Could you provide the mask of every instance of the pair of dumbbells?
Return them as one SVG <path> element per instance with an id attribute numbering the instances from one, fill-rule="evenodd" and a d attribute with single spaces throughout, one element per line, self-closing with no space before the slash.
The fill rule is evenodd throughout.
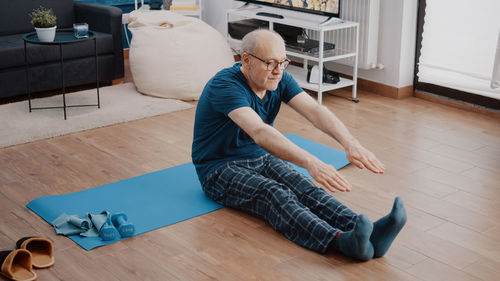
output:
<path id="1" fill-rule="evenodd" d="M 135 227 L 132 223 L 128 222 L 126 214 L 122 213 L 118 213 L 112 214 L 106 213 L 107 217 L 106 220 L 99 230 L 99 235 L 104 241 L 108 241 L 118 239 L 118 235 L 123 238 L 127 238 L 133 236 L 135 231 Z"/>

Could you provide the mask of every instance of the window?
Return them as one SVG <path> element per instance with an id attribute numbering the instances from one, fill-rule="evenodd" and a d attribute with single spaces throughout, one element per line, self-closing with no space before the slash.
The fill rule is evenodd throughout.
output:
<path id="1" fill-rule="evenodd" d="M 448 0 L 430 1 L 420 0 L 416 63 L 415 80 L 415 89 L 425 91 L 458 99 L 496 109 L 500 109 L 500 88 L 491 88 L 496 54 L 498 50 L 500 27 L 500 0 Z M 500 64 L 500 58 L 497 58 L 496 64 Z"/>

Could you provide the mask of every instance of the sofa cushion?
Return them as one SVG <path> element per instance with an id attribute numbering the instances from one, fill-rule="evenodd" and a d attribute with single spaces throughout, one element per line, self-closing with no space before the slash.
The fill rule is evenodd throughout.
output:
<path id="1" fill-rule="evenodd" d="M 30 67 L 30 91 L 35 92 L 60 89 L 61 86 L 60 65 L 59 61 L 50 63 L 37 65 Z M 67 61 L 64 66 L 65 74 L 64 78 L 65 86 L 69 87 L 79 85 L 89 84 L 94 85 L 96 76 L 95 73 L 94 57 L 88 57 Z M 10 69 L 7 71 L 0 71 L 0 98 L 23 95 L 27 98 L 26 73 L 24 67 Z M 113 75 L 114 57 L 113 53 L 99 56 L 99 69 L 100 85 L 106 84 L 106 82 L 114 79 Z"/>
<path id="2" fill-rule="evenodd" d="M 71 27 L 75 19 L 73 0 L 38 0 L 34 1 L 32 0 L 28 1 L 24 0 L 16 0 L 14 1 L 2 1 L 2 6 L 0 9 L 0 35 L 5 35 L 29 32 L 34 30 L 34 29 L 30 22 L 29 13 L 35 8 L 42 6 L 46 8 L 51 8 L 54 12 L 57 18 L 57 24 L 58 28 Z"/>
<path id="3" fill-rule="evenodd" d="M 0 69 L 23 66 L 25 66 L 24 45 L 21 33 L 14 35 L 8 35 L 0 36 L 0 56 L 3 60 L 0 60 Z M 34 64 L 57 61 L 60 60 L 59 46 L 51 46 L 31 44 L 27 43 L 28 55 L 29 64 Z M 64 60 L 86 57 L 94 55 L 94 40 L 89 40 L 84 42 L 66 45 L 63 46 L 63 56 Z M 97 49 L 99 55 L 113 53 L 113 39 L 111 34 L 96 32 L 97 36 Z"/>

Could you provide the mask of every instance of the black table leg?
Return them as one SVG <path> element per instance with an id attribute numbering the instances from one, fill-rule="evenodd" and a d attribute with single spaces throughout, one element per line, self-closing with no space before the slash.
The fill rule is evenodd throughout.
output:
<path id="1" fill-rule="evenodd" d="M 100 104 L 99 87 L 99 80 L 98 67 L 98 63 L 97 46 L 97 39 L 95 36 L 94 40 L 95 56 L 96 74 L 96 78 L 97 96 L 97 104 L 98 108 L 100 108 Z"/>
<path id="2" fill-rule="evenodd" d="M 65 91 L 64 74 L 64 70 L 63 55 L 62 44 L 59 45 L 60 49 L 60 53 L 61 77 L 62 89 L 63 101 L 64 117 L 65 121 L 67 118 L 66 114 L 66 110 Z"/>
<path id="3" fill-rule="evenodd" d="M 25 70 L 26 76 L 27 88 L 29 104 L 29 112 L 33 111 L 32 110 L 31 105 L 31 98 L 30 87 L 29 74 L 29 70 L 27 54 L 27 42 L 23 40 L 24 42 L 24 46 L 25 64 Z"/>

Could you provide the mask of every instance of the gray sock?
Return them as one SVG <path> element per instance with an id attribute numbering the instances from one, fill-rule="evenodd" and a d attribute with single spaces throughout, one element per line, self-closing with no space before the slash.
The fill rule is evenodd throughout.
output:
<path id="1" fill-rule="evenodd" d="M 406 223 L 407 217 L 405 208 L 402 199 L 396 196 L 391 212 L 387 215 L 378 220 L 374 224 L 373 232 L 370 237 L 370 240 L 374 248 L 374 258 L 382 257 L 388 250 L 395 238 Z"/>
<path id="2" fill-rule="evenodd" d="M 362 261 L 366 261 L 372 258 L 374 253 L 374 249 L 369 239 L 373 229 L 373 224 L 366 215 L 362 214 L 357 217 L 355 227 L 350 231 L 340 233 L 334 243 L 335 248 L 342 253 L 347 256 L 358 259 Z"/>

